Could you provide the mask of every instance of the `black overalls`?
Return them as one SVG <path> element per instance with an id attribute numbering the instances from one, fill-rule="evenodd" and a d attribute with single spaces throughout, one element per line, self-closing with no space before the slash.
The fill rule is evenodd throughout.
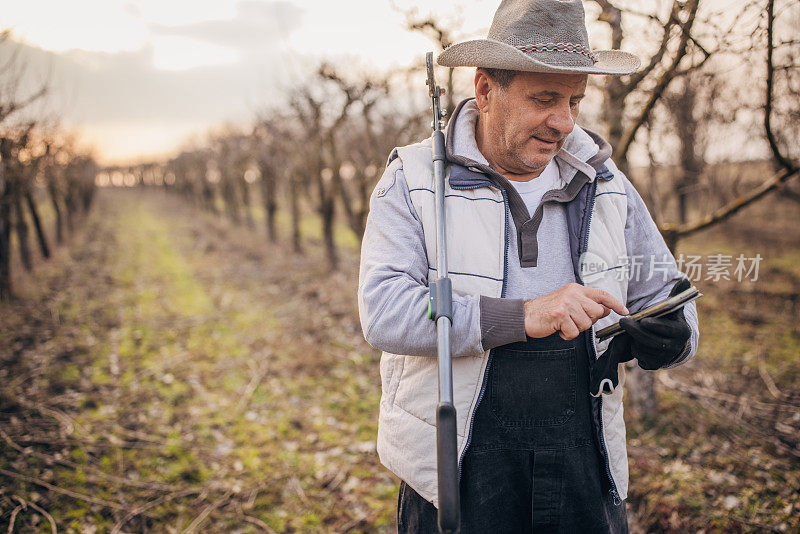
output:
<path id="1" fill-rule="evenodd" d="M 492 350 L 483 396 L 474 416 L 471 441 L 463 459 L 461 483 L 462 533 L 591 532 L 628 532 L 624 503 L 614 504 L 605 475 L 606 470 L 592 426 L 591 399 L 589 392 L 589 358 L 584 337 L 592 331 L 586 331 L 574 340 L 565 341 L 557 335 L 505 345 Z M 436 532 L 436 509 L 403 482 L 398 501 L 398 532 Z"/>

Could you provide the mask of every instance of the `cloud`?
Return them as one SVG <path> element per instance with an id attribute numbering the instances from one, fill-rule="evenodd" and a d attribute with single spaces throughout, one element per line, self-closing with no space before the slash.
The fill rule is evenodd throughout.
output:
<path id="1" fill-rule="evenodd" d="M 218 45 L 230 47 L 250 53 L 255 50 L 273 46 L 301 25 L 303 10 L 292 4 L 283 1 L 267 2 L 251 0 L 237 2 L 237 13 L 233 19 L 205 21 L 179 26 L 150 25 L 153 34 L 186 37 Z"/>
<path id="2" fill-rule="evenodd" d="M 154 63 L 154 47 L 150 45 L 138 51 L 113 53 L 77 50 L 54 53 L 26 43 L 7 42 L 0 45 L 0 61 L 16 51 L 19 65 L 25 65 L 23 87 L 39 87 L 43 80 L 49 80 L 50 91 L 47 107 L 51 115 L 56 114 L 64 126 L 85 130 L 98 146 L 101 159 L 108 156 L 118 159 L 125 157 L 125 147 L 130 147 L 132 157 L 139 151 L 154 153 L 171 149 L 163 132 L 202 131 L 207 128 L 227 121 L 246 122 L 267 102 L 272 101 L 286 78 L 286 60 L 282 55 L 279 43 L 274 43 L 271 48 L 265 46 L 257 57 L 242 54 L 238 60 L 222 64 L 201 66 L 180 71 L 158 69 Z M 177 146 L 184 140 L 183 136 L 174 138 L 173 145 Z"/>

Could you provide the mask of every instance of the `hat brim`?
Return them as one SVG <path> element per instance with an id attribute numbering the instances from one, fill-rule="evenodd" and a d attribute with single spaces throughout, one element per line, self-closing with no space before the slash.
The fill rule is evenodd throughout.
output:
<path id="1" fill-rule="evenodd" d="M 486 39 L 478 39 L 453 44 L 442 52 L 437 59 L 439 65 L 447 67 L 474 67 L 493 68 L 518 71 L 554 73 L 575 73 L 617 75 L 626 75 L 637 71 L 641 65 L 640 59 L 631 53 L 615 50 L 593 51 L 599 60 L 591 66 L 555 66 L 535 59 L 511 45 L 498 41 Z"/>

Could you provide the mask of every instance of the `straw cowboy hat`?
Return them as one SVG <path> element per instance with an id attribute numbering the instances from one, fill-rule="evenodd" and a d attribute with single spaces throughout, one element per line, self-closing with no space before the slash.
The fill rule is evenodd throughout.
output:
<path id="1" fill-rule="evenodd" d="M 585 14 L 581 0 L 503 0 L 496 12 L 486 39 L 470 40 L 454 44 L 443 51 L 438 57 L 439 65 L 450 67 L 466 66 L 549 73 L 576 73 L 621 75 L 633 73 L 640 67 L 641 62 L 634 54 L 616 50 L 592 51 L 589 45 L 585 22 Z"/>

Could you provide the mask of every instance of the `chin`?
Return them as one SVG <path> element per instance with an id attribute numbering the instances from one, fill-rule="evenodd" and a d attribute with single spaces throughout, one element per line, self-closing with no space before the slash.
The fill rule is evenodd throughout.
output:
<path id="1" fill-rule="evenodd" d="M 520 160 L 528 167 L 534 169 L 542 169 L 549 164 L 555 155 L 555 152 L 547 151 L 546 153 L 536 152 L 538 153 L 524 155 Z"/>

